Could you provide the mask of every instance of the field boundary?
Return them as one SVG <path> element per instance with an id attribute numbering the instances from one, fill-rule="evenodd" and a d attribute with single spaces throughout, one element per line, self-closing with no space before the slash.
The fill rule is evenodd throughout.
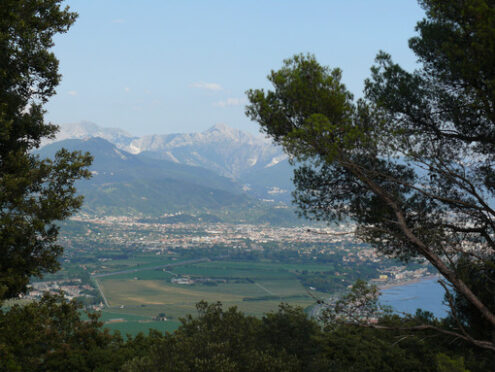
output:
<path id="1" fill-rule="evenodd" d="M 103 291 L 100 286 L 99 282 L 98 281 L 95 277 L 91 278 L 93 279 L 99 292 L 103 300 L 104 304 L 107 308 L 110 308 L 110 306 Z"/>
<path id="2" fill-rule="evenodd" d="M 154 270 L 158 269 L 165 268 L 180 266 L 184 265 L 200 263 L 205 262 L 209 262 L 212 260 L 209 258 L 202 258 L 200 259 L 188 260 L 179 262 L 166 264 L 158 265 L 151 267 L 144 267 L 131 269 L 112 272 L 97 274 L 91 276 L 94 278 L 99 278 L 117 275 L 124 274 L 133 273 L 141 271 Z"/>
<path id="3" fill-rule="evenodd" d="M 260 284 L 256 282 L 253 283 L 261 289 L 265 291 L 269 294 L 273 296 L 278 296 L 278 295 L 269 290 Z"/>

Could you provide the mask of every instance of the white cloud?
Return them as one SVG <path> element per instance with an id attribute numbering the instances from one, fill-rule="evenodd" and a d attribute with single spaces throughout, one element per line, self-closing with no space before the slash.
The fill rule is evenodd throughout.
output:
<path id="1" fill-rule="evenodd" d="M 69 93 L 67 94 L 71 96 L 75 96 L 79 93 L 78 92 L 74 90 L 71 90 L 66 93 Z"/>
<path id="2" fill-rule="evenodd" d="M 217 83 L 200 82 L 196 82 L 191 85 L 191 86 L 195 88 L 208 90 L 215 91 L 219 91 L 223 89 L 221 85 Z"/>
<path id="3" fill-rule="evenodd" d="M 125 93 L 128 93 L 132 90 L 128 87 L 125 87 L 124 89 Z"/>
<path id="4" fill-rule="evenodd" d="M 236 98 L 230 97 L 232 98 L 227 98 L 226 100 L 222 100 L 214 103 L 213 105 L 217 107 L 228 107 L 244 105 L 246 103 L 247 103 L 245 99 L 243 98 Z"/>
<path id="5" fill-rule="evenodd" d="M 123 19 L 116 19 L 112 20 L 112 23 L 116 24 L 120 24 L 125 23 L 125 20 Z"/>

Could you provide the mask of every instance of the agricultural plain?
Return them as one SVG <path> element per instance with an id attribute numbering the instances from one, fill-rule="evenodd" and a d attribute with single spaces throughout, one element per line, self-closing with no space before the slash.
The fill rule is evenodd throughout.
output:
<path id="1" fill-rule="evenodd" d="M 309 292 L 303 287 L 298 279 L 296 270 L 320 271 L 323 265 L 294 265 L 269 262 L 241 262 L 221 260 L 160 269 L 146 269 L 136 272 L 97 278 L 110 307 L 104 310 L 105 319 L 112 324 L 110 320 L 135 316 L 151 319 L 161 314 L 165 314 L 168 322 L 175 322 L 186 315 L 195 313 L 195 306 L 199 301 L 220 302 L 227 308 L 234 305 L 247 314 L 259 316 L 271 311 L 276 311 L 279 304 L 283 302 L 304 307 L 314 304 L 315 300 L 314 296 L 329 296 L 318 292 Z"/>

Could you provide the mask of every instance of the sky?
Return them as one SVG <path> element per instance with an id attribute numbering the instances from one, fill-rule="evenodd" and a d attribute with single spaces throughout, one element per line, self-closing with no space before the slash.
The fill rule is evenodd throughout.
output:
<path id="1" fill-rule="evenodd" d="M 60 62 L 60 71 L 63 77 L 56 94 L 46 106 L 48 120 L 56 124 L 90 121 L 104 127 L 121 128 L 134 135 L 199 132 L 219 123 L 253 133 L 258 133 L 258 125 L 245 117 L 246 89 L 271 88 L 265 76 L 282 66 L 283 60 L 299 53 L 310 53 L 315 55 L 320 64 L 343 69 L 343 81 L 356 98 L 362 95 L 363 83 L 378 51 L 384 50 L 406 69 L 413 70 L 417 61 L 407 45 L 408 39 L 415 35 L 414 26 L 424 13 L 415 0 L 207 0 L 66 0 L 66 4 L 80 16 L 67 34 L 56 36 L 53 50 Z"/>

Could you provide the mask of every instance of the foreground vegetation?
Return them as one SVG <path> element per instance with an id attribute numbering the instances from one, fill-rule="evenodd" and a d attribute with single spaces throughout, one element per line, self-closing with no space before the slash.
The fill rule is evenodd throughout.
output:
<path id="1" fill-rule="evenodd" d="M 82 321 L 77 305 L 52 297 L 45 297 L 41 302 L 12 308 L 9 312 L 0 315 L 0 369 L 11 371 L 71 370 L 76 371 L 194 371 L 362 371 L 487 371 L 492 361 L 490 353 L 480 353 L 461 341 L 424 331 L 406 335 L 401 331 L 382 330 L 334 322 L 319 324 L 308 318 L 301 308 L 281 304 L 278 310 L 258 318 L 246 315 L 235 308 L 224 309 L 220 303 L 210 304 L 203 302 L 197 303 L 197 316 L 184 317 L 175 333 L 163 333 L 151 329 L 148 335 L 139 334 L 124 340 L 119 332 L 113 333 L 101 328 L 102 324 L 95 315 L 89 315 L 89 321 Z M 393 315 L 381 319 L 380 325 L 401 327 L 427 323 L 441 325 L 428 314 L 418 313 L 415 317 L 403 319 Z"/>
<path id="2" fill-rule="evenodd" d="M 8 371 L 44 371 L 48 370 L 101 371 L 325 371 L 487 371 L 491 363 L 491 355 L 477 352 L 463 342 L 449 337 L 423 332 L 405 335 L 400 331 L 379 330 L 335 322 L 320 324 L 308 318 L 301 308 L 281 304 L 278 310 L 258 318 L 246 315 L 235 308 L 224 309 L 221 304 L 197 303 L 197 316 L 184 317 L 175 333 L 163 333 L 151 329 L 148 335 L 139 334 L 124 340 L 119 332 L 113 333 L 103 329 L 97 316 L 91 314 L 88 320 L 82 321 L 77 304 L 54 297 L 45 297 L 42 301 L 24 306 L 15 306 L 7 313 L 0 314 L 0 369 Z M 418 313 L 414 318 L 403 319 L 393 316 L 383 318 L 379 324 L 397 327 L 423 323 L 440 324 L 427 314 Z"/>

